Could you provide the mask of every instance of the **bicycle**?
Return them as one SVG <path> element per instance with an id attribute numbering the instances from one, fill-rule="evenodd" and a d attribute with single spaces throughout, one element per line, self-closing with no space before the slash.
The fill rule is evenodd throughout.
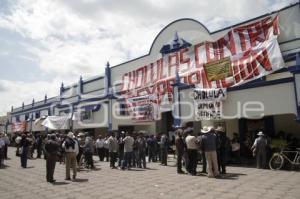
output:
<path id="1" fill-rule="evenodd" d="M 285 162 L 289 163 L 292 167 L 297 166 L 299 167 L 300 165 L 300 148 L 296 148 L 296 151 L 287 150 L 283 150 L 283 149 L 278 153 L 274 153 L 269 162 L 269 165 L 270 169 L 275 170 L 280 170 L 283 166 L 285 163 Z M 294 154 L 293 158 L 291 159 L 289 154 Z"/>

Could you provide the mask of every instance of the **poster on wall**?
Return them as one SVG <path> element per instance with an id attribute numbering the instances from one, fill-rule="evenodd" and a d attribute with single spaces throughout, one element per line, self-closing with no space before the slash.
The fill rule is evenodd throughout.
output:
<path id="1" fill-rule="evenodd" d="M 226 89 L 221 89 L 223 88 L 217 89 L 201 89 L 197 88 L 199 89 L 194 89 L 194 99 L 195 115 L 195 119 L 196 121 L 205 120 L 218 120 L 222 119 L 223 100 L 227 99 L 226 98 Z"/>
<path id="2" fill-rule="evenodd" d="M 25 132 L 26 130 L 26 122 L 25 121 L 23 122 L 16 122 L 12 123 L 12 132 Z"/>
<path id="3" fill-rule="evenodd" d="M 155 121 L 160 119 L 160 116 L 159 107 L 155 102 L 155 100 L 153 96 L 141 96 L 143 97 L 138 97 L 128 98 L 126 102 L 128 110 L 130 116 L 134 122 L 150 122 Z"/>
<path id="4" fill-rule="evenodd" d="M 272 73 L 284 67 L 284 63 L 277 39 L 279 34 L 278 21 L 278 16 L 274 17 L 267 17 L 263 19 L 247 25 L 231 28 L 224 36 L 212 41 L 205 41 L 191 45 L 186 45 L 188 38 L 180 39 L 180 32 L 170 44 L 166 45 L 162 44 L 163 47 L 161 51 L 167 46 L 169 50 L 165 53 L 158 54 L 157 59 L 149 63 L 144 63 L 141 67 L 123 74 L 120 90 L 121 95 L 126 99 L 146 96 L 157 95 L 156 105 L 161 106 L 166 103 L 166 100 L 173 104 L 173 85 L 175 81 L 176 72 L 178 72 L 182 83 L 204 89 L 208 89 L 227 88 L 237 86 L 262 77 Z"/>

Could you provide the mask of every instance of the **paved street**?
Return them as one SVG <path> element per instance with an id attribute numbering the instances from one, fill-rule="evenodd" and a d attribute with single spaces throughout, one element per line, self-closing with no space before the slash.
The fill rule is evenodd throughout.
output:
<path id="1" fill-rule="evenodd" d="M 15 148 L 9 148 L 9 156 L 11 159 L 6 161 L 7 168 L 0 170 L 0 199 L 17 198 L 65 198 L 69 199 L 78 198 L 99 198 L 103 199 L 110 198 L 144 198 L 177 198 L 190 199 L 203 198 L 207 199 L 214 198 L 226 198 L 230 199 L 239 198 L 246 198 L 253 199 L 257 198 L 270 199 L 282 198 L 289 199 L 298 199 L 300 195 L 300 172 L 282 171 L 259 170 L 252 168 L 228 167 L 228 174 L 221 179 L 214 179 L 201 176 L 177 175 L 172 157 L 169 158 L 170 163 L 167 167 L 154 163 L 148 164 L 149 169 L 145 170 L 141 169 L 134 169 L 130 171 L 110 170 L 108 162 L 99 162 L 95 156 L 97 170 L 90 171 L 86 170 L 78 172 L 78 180 L 74 182 L 64 180 L 65 169 L 64 165 L 57 164 L 55 175 L 56 183 L 54 184 L 47 183 L 45 177 L 45 161 L 41 159 L 28 160 L 28 169 L 21 169 L 19 158 L 14 156 Z"/>

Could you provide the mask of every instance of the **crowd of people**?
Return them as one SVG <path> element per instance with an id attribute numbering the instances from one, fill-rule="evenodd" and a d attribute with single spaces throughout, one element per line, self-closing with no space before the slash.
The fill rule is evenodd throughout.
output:
<path id="1" fill-rule="evenodd" d="M 189 127 L 175 130 L 175 136 L 170 138 L 167 134 L 151 135 L 147 135 L 143 132 L 120 132 L 116 131 L 110 132 L 107 136 L 99 135 L 96 139 L 88 133 L 80 132 L 75 135 L 71 132 L 67 134 L 57 132 L 45 135 L 40 134 L 34 135 L 28 132 L 16 135 L 13 139 L 16 145 L 16 155 L 20 157 L 21 167 L 26 168 L 28 159 L 33 158 L 36 149 L 36 158 L 42 158 L 42 153 L 46 162 L 46 180 L 51 183 L 55 182 L 53 177 L 56 163 L 65 164 L 66 171 L 65 180 L 71 180 L 71 169 L 72 171 L 72 179 L 76 180 L 77 172 L 84 167 L 87 169 L 95 169 L 93 155 L 97 155 L 100 161 L 109 161 L 111 169 L 129 170 L 133 168 L 140 168 L 147 169 L 147 162 L 158 162 L 164 166 L 168 166 L 168 153 L 173 150 L 176 159 L 177 173 L 182 174 L 197 175 L 197 167 L 201 162 L 202 168 L 201 172 L 211 178 L 220 176 L 220 174 L 226 174 L 226 165 L 229 160 L 229 156 L 234 159 L 239 157 L 240 145 L 236 133 L 231 141 L 227 136 L 225 130 L 221 127 L 216 128 L 204 126 L 199 133 L 195 134 L 193 128 Z M 268 142 L 263 133 L 259 132 L 255 141 L 251 149 L 257 160 L 257 168 L 266 168 L 266 150 Z M 7 148 L 10 143 L 8 136 L 0 132 L 0 153 L 1 167 L 3 167 L 5 158 L 7 160 Z"/>

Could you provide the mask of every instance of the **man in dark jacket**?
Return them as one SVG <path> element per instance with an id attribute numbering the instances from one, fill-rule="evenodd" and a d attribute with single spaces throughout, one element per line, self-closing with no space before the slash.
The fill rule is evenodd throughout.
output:
<path id="1" fill-rule="evenodd" d="M 182 133 L 183 133 L 182 129 L 178 129 L 177 131 L 176 129 L 176 133 L 177 135 L 175 141 L 176 150 L 177 156 L 177 172 L 178 174 L 182 174 L 185 172 L 182 169 L 182 158 L 184 154 L 185 148 L 186 148 L 185 143 L 182 137 Z"/>
<path id="2" fill-rule="evenodd" d="M 208 177 L 218 177 L 219 175 L 218 167 L 217 154 L 216 149 L 217 151 L 217 136 L 216 136 L 214 128 L 212 126 L 208 127 L 204 126 L 202 130 L 201 130 L 203 134 L 202 137 L 202 143 L 205 153 L 207 164 L 208 173 Z"/>
<path id="3" fill-rule="evenodd" d="M 51 134 L 53 135 L 50 135 L 50 139 L 46 142 L 45 147 L 45 151 L 47 155 L 46 164 L 46 176 L 47 182 L 54 183 L 55 181 L 53 178 L 55 167 L 56 162 L 57 160 L 57 156 L 60 146 L 58 142 L 57 143 L 55 134 Z"/>
<path id="4" fill-rule="evenodd" d="M 230 143 L 229 139 L 226 135 L 226 133 L 223 127 L 219 127 L 215 130 L 217 134 L 217 149 L 218 167 L 219 167 L 218 169 L 221 174 L 226 174 L 226 166 L 228 153 L 230 145 Z"/>
<path id="5" fill-rule="evenodd" d="M 167 162 L 168 152 L 169 142 L 168 138 L 166 134 L 162 134 L 160 141 L 161 157 L 161 165 L 167 166 Z"/>

